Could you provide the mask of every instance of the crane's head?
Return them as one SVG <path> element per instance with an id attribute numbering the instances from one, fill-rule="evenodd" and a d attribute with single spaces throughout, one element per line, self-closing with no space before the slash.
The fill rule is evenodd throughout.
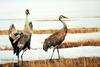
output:
<path id="1" fill-rule="evenodd" d="M 59 18 L 59 20 L 63 18 L 69 18 L 62 15 L 60 15 Z"/>
<path id="2" fill-rule="evenodd" d="M 16 30 L 14 24 L 11 24 L 11 25 L 9 29 L 9 34 L 15 30 Z"/>
<path id="3" fill-rule="evenodd" d="M 14 24 L 11 24 L 10 29 L 15 29 L 15 28 Z"/>
<path id="4" fill-rule="evenodd" d="M 29 11 L 29 9 L 26 9 L 25 13 L 26 15 L 30 14 Z"/>

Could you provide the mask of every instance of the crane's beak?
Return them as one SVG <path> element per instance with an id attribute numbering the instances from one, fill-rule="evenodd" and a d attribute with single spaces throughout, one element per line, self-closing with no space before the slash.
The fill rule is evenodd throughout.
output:
<path id="1" fill-rule="evenodd" d="M 64 16 L 64 18 L 68 19 L 69 18 Z"/>

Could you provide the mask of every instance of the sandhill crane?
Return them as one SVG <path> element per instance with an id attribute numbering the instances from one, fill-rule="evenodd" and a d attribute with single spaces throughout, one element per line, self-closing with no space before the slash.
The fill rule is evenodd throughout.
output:
<path id="1" fill-rule="evenodd" d="M 51 57 L 52 60 L 52 57 L 56 48 L 57 48 L 58 56 L 59 60 L 60 59 L 59 50 L 59 45 L 61 45 L 61 44 L 64 40 L 67 33 L 67 27 L 65 23 L 62 19 L 64 18 L 68 18 L 62 15 L 61 16 L 60 14 L 59 19 L 63 24 L 63 28 L 58 31 L 54 33 L 44 40 L 43 49 L 45 51 L 47 51 L 49 47 L 50 49 L 52 45 L 54 47 Z"/>
<path id="2" fill-rule="evenodd" d="M 33 26 L 31 21 L 30 23 L 28 20 L 28 15 L 30 14 L 28 8 L 25 13 L 26 15 L 25 24 L 24 29 L 25 30 L 21 31 L 18 32 L 15 28 L 14 24 L 11 25 L 9 31 L 9 39 L 12 45 L 14 50 L 14 54 L 16 54 L 18 58 L 18 62 L 19 60 L 19 54 L 21 51 L 22 49 L 23 51 L 23 52 L 21 56 L 21 60 L 23 60 L 23 56 L 24 52 L 28 49 L 30 49 L 30 44 L 31 40 L 32 30 Z"/>

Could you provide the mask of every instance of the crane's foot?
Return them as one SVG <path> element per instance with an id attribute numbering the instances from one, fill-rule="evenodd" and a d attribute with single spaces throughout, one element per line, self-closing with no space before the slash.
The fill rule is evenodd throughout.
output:
<path id="1" fill-rule="evenodd" d="M 14 63 L 14 67 L 19 67 L 19 63 Z"/>
<path id="2" fill-rule="evenodd" d="M 59 55 L 58 59 L 62 58 L 60 57 Z"/>
<path id="3" fill-rule="evenodd" d="M 54 63 L 54 60 L 53 59 L 49 59 L 48 62 L 53 63 Z"/>
<path id="4" fill-rule="evenodd" d="M 49 59 L 49 61 L 52 61 L 52 59 Z"/>

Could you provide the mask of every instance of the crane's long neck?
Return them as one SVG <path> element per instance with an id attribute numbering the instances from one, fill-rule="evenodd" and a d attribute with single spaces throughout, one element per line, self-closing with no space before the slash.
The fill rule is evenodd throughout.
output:
<path id="1" fill-rule="evenodd" d="M 66 23 L 60 18 L 59 19 L 63 24 L 63 28 L 66 29 L 67 29 Z"/>
<path id="2" fill-rule="evenodd" d="M 27 31 L 31 30 L 30 29 L 29 26 L 28 15 L 26 15 L 25 22 L 24 30 Z"/>

